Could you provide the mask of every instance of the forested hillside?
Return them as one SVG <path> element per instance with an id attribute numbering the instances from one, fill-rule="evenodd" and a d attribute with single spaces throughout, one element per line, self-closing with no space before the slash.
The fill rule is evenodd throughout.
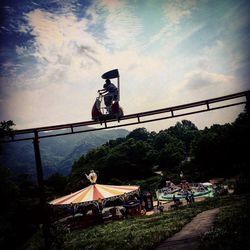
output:
<path id="1" fill-rule="evenodd" d="M 191 121 L 185 120 L 176 123 L 176 125 L 159 132 L 149 132 L 144 128 L 140 128 L 136 129 L 122 139 L 111 140 L 103 145 L 90 151 L 87 155 L 82 155 L 79 160 L 74 163 L 68 182 L 68 187 L 73 190 L 88 184 L 87 180 L 83 177 L 83 173 L 88 173 L 92 168 L 99 173 L 98 183 L 130 183 L 134 180 L 139 180 L 154 176 L 156 171 L 162 171 L 164 175 L 163 180 L 170 179 L 178 181 L 181 170 L 189 181 L 206 181 L 213 177 L 223 177 L 228 178 L 239 174 L 249 166 L 249 161 L 248 150 L 250 147 L 250 133 L 249 118 L 246 113 L 241 113 L 234 123 L 222 125 L 214 125 L 199 131 L 196 126 Z"/>
<path id="2" fill-rule="evenodd" d="M 70 173 L 73 162 L 78 159 L 82 154 L 86 154 L 89 150 L 99 146 L 111 139 L 115 139 L 121 137 L 125 137 L 129 132 L 124 129 L 119 129 L 115 130 L 99 131 L 56 137 L 41 139 L 40 144 L 41 155 L 45 178 L 56 172 L 67 176 Z M 8 168 L 16 174 L 26 173 L 32 176 L 36 175 L 35 161 L 34 154 L 34 150 L 32 141 L 20 141 L 22 142 L 9 143 L 3 144 L 0 153 L 0 161 L 2 165 Z"/>

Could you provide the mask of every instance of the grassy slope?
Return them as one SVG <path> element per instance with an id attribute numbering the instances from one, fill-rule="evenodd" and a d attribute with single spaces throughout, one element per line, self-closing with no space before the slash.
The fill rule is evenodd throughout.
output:
<path id="1" fill-rule="evenodd" d="M 156 214 L 149 216 L 137 217 L 102 225 L 95 226 L 87 229 L 79 230 L 68 233 L 62 230 L 57 231 L 57 235 L 53 235 L 54 243 L 54 249 L 139 249 L 151 249 L 158 245 L 159 243 L 177 232 L 197 214 L 202 211 L 216 207 L 220 207 L 224 206 L 223 213 L 229 211 L 234 211 L 238 207 L 244 208 L 247 202 L 247 196 L 224 196 L 226 197 L 213 198 L 205 202 L 197 203 L 181 208 L 160 214 Z M 37 235 L 35 240 L 34 238 L 26 245 L 25 249 L 41 249 L 38 245 L 39 240 Z M 210 244 L 212 241 L 210 238 L 209 240 Z M 212 249 L 208 247 L 207 249 Z"/>
<path id="2" fill-rule="evenodd" d="M 250 195 L 246 196 L 245 195 L 245 199 L 241 199 L 241 202 L 237 202 L 230 206 L 226 206 L 222 208 L 216 221 L 215 221 L 213 229 L 205 234 L 202 239 L 201 242 L 200 250 L 206 250 L 213 249 L 222 250 L 220 249 L 227 250 L 239 249 L 243 250 L 246 249 L 250 249 L 250 232 L 249 228 L 250 222 Z"/>

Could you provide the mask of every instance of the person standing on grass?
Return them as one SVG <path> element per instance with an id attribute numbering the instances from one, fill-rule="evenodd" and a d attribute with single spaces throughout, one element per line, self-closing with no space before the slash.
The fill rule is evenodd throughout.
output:
<path id="1" fill-rule="evenodd" d="M 164 209 L 164 207 L 162 203 L 160 202 L 159 201 L 158 211 L 159 209 L 160 213 L 162 213 Z"/>

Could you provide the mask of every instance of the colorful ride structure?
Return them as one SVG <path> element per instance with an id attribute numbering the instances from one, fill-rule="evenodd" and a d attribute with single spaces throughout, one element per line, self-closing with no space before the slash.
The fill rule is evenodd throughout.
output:
<path id="1" fill-rule="evenodd" d="M 201 183 L 194 183 L 188 184 L 190 183 L 184 182 L 180 183 L 180 185 L 176 185 L 169 181 L 166 182 L 166 187 L 157 190 L 156 193 L 157 199 L 163 201 L 170 201 L 174 199 L 174 198 L 179 199 L 186 199 L 187 197 L 188 196 L 193 195 L 193 197 L 213 197 L 214 193 L 213 187 L 208 185 L 204 185 Z"/>

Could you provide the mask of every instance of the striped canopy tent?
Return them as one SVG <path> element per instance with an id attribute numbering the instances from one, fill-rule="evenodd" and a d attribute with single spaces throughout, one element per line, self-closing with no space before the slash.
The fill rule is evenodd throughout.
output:
<path id="1" fill-rule="evenodd" d="M 104 203 L 109 200 L 113 200 L 138 193 L 139 193 L 139 186 L 119 186 L 109 185 L 93 184 L 89 186 L 76 192 L 56 199 L 50 202 L 48 202 L 52 205 L 61 205 L 61 206 L 73 204 L 82 205 L 86 205 L 97 202 L 98 200 L 102 200 Z"/>

